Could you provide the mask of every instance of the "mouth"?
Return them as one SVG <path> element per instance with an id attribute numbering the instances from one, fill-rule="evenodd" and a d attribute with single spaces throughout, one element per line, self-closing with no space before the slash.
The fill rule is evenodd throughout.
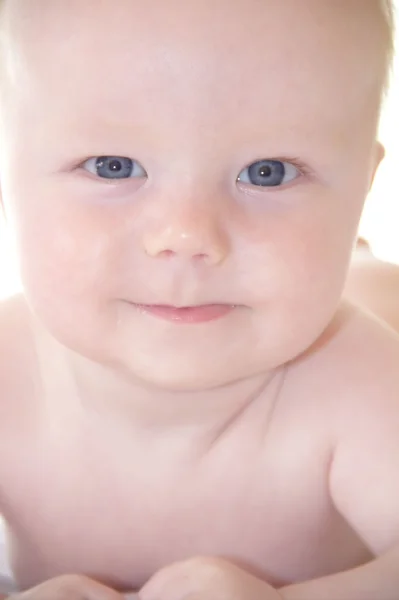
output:
<path id="1" fill-rule="evenodd" d="M 233 305 L 223 304 L 213 304 L 198 306 L 179 307 L 166 305 L 155 305 L 135 304 L 136 308 L 141 312 L 167 321 L 184 324 L 193 324 L 204 323 L 221 319 L 234 311 L 237 307 Z"/>

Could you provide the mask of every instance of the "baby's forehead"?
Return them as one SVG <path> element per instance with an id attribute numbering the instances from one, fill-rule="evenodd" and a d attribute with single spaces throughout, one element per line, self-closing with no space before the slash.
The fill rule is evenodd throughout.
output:
<path id="1" fill-rule="evenodd" d="M 29 80 L 30 91 L 42 85 L 47 96 L 52 93 L 69 103 L 79 96 L 91 107 L 95 100 L 108 102 L 114 109 L 127 110 L 126 102 L 138 95 L 156 107 L 161 101 L 176 111 L 170 118 L 183 118 L 185 109 L 200 117 L 206 104 L 207 116 L 225 106 L 226 119 L 230 118 L 227 107 L 236 115 L 240 108 L 259 111 L 263 104 L 266 110 L 293 112 L 292 107 L 305 99 L 313 109 L 325 110 L 325 104 L 335 102 L 339 90 L 345 89 L 347 101 L 351 100 L 353 109 L 359 100 L 380 86 L 383 57 L 372 47 L 379 44 L 380 31 L 375 25 L 374 0 L 220 0 L 154 0 L 146 2 L 131 0 L 9 0 L 4 3 L 3 26 L 6 34 L 9 69 L 21 87 L 24 79 Z M 137 102 L 131 108 L 138 109 Z"/>

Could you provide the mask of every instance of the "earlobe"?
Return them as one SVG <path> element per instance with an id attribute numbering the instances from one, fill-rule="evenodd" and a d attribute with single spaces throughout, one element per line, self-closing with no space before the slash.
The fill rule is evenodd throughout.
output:
<path id="1" fill-rule="evenodd" d="M 381 163 L 385 157 L 385 148 L 381 142 L 377 141 L 375 145 L 372 162 L 371 176 L 369 189 L 371 189 L 374 182 L 377 171 Z"/>

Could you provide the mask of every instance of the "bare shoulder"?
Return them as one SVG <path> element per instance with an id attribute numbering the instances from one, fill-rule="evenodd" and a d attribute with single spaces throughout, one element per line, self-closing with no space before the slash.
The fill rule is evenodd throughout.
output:
<path id="1" fill-rule="evenodd" d="M 17 294 L 0 301 L 0 342 L 8 332 L 12 333 L 21 323 L 21 319 L 27 319 L 29 316 L 29 309 L 26 300 L 22 294 Z"/>
<path id="2" fill-rule="evenodd" d="M 325 381 L 325 392 L 329 408 L 328 417 L 334 428 L 335 437 L 329 475 L 330 491 L 333 503 L 374 554 L 378 555 L 393 547 L 399 541 L 399 514 L 397 510 L 399 496 L 399 336 L 392 330 L 370 316 L 347 305 L 341 314 L 341 318 L 315 361 L 320 360 L 325 365 L 320 365 Z"/>
<path id="3" fill-rule="evenodd" d="M 296 420 L 317 442 L 320 448 L 327 444 L 329 456 L 325 467 L 331 501 L 337 510 L 366 544 L 373 554 L 377 555 L 391 548 L 399 539 L 399 476 L 399 335 L 371 316 L 348 304 L 342 307 L 328 331 L 294 368 L 294 383 L 290 382 L 291 390 L 302 389 L 299 415 Z"/>
<path id="4" fill-rule="evenodd" d="M 381 407 L 389 403 L 399 409 L 399 335 L 377 318 L 356 307 L 346 304 L 343 309 L 343 317 L 330 349 L 334 357 L 340 355 L 337 365 L 341 373 L 345 374 L 346 384 L 352 385 L 352 402 L 359 405 L 363 412 L 368 405 L 370 410 L 381 412 Z"/>
<path id="5" fill-rule="evenodd" d="M 22 295 L 15 295 L 0 302 L 0 368 L 2 371 L 2 365 L 10 359 L 14 359 L 13 353 L 24 346 L 29 342 L 30 338 L 29 319 L 30 321 L 29 310 L 26 301 Z"/>
<path id="6" fill-rule="evenodd" d="M 306 354 L 295 368 L 297 372 L 293 379 L 299 378 L 301 388 L 312 389 L 311 402 L 320 397 L 321 415 L 330 415 L 337 427 L 341 430 L 346 427 L 355 428 L 355 422 L 375 426 L 379 420 L 389 419 L 388 415 L 392 412 L 399 414 L 399 335 L 375 317 L 348 303 L 344 303 L 332 324 L 319 341 Z"/>
<path id="7" fill-rule="evenodd" d="M 349 300 L 367 309 L 389 324 L 392 328 L 399 332 L 399 308 L 398 304 L 399 292 L 399 266 L 376 259 L 371 253 L 363 251 L 355 253 L 352 262 L 346 284 L 345 295 Z"/>
<path id="8" fill-rule="evenodd" d="M 10 416 L 11 409 L 19 395 L 22 388 L 27 382 L 30 376 L 32 364 L 32 350 L 33 346 L 30 325 L 30 313 L 23 296 L 18 295 L 7 299 L 0 303 L 0 413 L 3 423 L 6 416 Z"/>
<path id="9" fill-rule="evenodd" d="M 380 321 L 356 308 L 348 306 L 346 310 L 346 319 L 331 345 L 330 351 L 332 355 L 331 360 L 336 362 L 334 370 L 335 383 L 331 383 L 332 401 L 335 405 L 340 443 L 347 446 L 362 448 L 362 455 L 381 456 L 383 449 L 394 444 L 396 448 L 395 455 L 399 455 L 399 335 Z"/>
<path id="10" fill-rule="evenodd" d="M 35 346 L 30 326 L 31 314 L 22 296 L 15 296 L 0 303 L 0 513 L 6 513 L 6 508 L 8 504 L 7 495 L 11 483 L 15 481 L 15 473 L 18 472 L 17 465 L 20 460 L 19 448 L 23 448 L 28 458 L 32 444 L 32 426 L 37 412 L 35 403 L 31 400 L 36 397 L 38 388 L 35 370 Z"/>
<path id="11" fill-rule="evenodd" d="M 359 384 L 373 380 L 377 376 L 385 382 L 388 374 L 394 375 L 398 371 L 399 345 L 399 335 L 386 325 L 377 317 L 362 309 L 349 303 L 343 303 L 336 320 L 332 325 L 330 331 L 326 332 L 325 343 L 325 353 L 336 362 L 338 369 L 346 371 L 354 377 L 359 377 Z"/>

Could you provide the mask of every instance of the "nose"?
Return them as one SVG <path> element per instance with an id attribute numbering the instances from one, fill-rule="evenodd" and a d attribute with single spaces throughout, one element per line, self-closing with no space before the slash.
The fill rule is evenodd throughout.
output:
<path id="1" fill-rule="evenodd" d="M 144 249 L 147 255 L 154 258 L 182 258 L 186 260 L 198 260 L 212 266 L 222 264 L 229 252 L 229 238 L 225 227 L 222 223 L 221 215 L 217 214 L 215 210 L 208 206 L 196 207 L 189 206 L 181 207 L 169 206 L 168 211 L 151 224 L 144 233 L 143 240 Z"/>

